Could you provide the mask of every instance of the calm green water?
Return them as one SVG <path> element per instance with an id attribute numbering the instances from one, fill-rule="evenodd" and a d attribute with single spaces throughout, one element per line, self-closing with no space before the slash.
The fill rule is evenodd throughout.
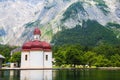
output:
<path id="1" fill-rule="evenodd" d="M 120 70 L 101 70 L 91 69 L 93 70 L 85 69 L 86 70 L 81 69 L 79 70 L 8 70 L 0 71 L 0 80 L 120 80 Z"/>

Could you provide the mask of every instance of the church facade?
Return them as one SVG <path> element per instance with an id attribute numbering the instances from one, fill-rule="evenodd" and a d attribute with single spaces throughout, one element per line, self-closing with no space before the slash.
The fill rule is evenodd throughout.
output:
<path id="1" fill-rule="evenodd" d="M 34 32 L 34 40 L 30 41 L 27 42 L 23 44 L 22 48 L 21 59 L 21 68 L 52 68 L 52 52 L 50 44 L 44 41 L 40 41 L 41 31 L 37 28 L 35 28 L 33 34 Z"/>

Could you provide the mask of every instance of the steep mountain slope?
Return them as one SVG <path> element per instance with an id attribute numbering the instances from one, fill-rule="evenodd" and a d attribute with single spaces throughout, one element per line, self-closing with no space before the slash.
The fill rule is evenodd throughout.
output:
<path id="1" fill-rule="evenodd" d="M 0 43 L 4 44 L 17 45 L 22 45 L 24 42 L 33 38 L 32 33 L 34 27 L 38 26 L 41 30 L 43 34 L 42 35 L 42 40 L 45 40 L 50 42 L 52 40 L 52 36 L 58 32 L 64 29 L 70 29 L 76 27 L 76 25 L 80 25 L 82 28 L 83 21 L 92 20 L 94 20 L 105 27 L 110 28 L 108 29 L 113 30 L 116 35 L 118 39 L 120 34 L 119 32 L 119 28 L 116 29 L 115 25 L 111 27 L 107 24 L 110 23 L 114 23 L 119 25 L 120 19 L 120 11 L 119 6 L 120 8 L 120 4 L 119 0 L 109 0 L 111 1 L 105 0 L 0 0 Z"/>
<path id="2" fill-rule="evenodd" d="M 76 25 L 76 27 L 69 29 L 64 29 L 53 36 L 52 44 L 53 42 L 55 46 L 56 45 L 72 44 L 72 45 L 74 44 L 86 46 L 93 46 L 103 43 L 113 44 L 117 44 L 120 43 L 120 39 L 117 38 L 114 32 L 110 29 L 106 28 L 100 24 L 96 21 L 92 20 L 86 20 L 88 21 L 83 21 L 82 26 L 80 25 Z"/>

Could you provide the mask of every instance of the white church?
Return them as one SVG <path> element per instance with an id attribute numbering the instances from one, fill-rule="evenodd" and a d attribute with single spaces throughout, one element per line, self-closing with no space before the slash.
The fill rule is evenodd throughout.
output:
<path id="1" fill-rule="evenodd" d="M 52 68 L 52 52 L 50 44 L 44 41 L 40 41 L 41 31 L 40 32 L 39 28 L 35 28 L 33 34 L 34 32 L 34 40 L 30 41 L 27 42 L 23 44 L 22 48 L 21 59 L 21 68 Z"/>

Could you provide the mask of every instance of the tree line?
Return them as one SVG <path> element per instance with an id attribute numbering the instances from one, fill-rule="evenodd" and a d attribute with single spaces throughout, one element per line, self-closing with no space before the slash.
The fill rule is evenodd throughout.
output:
<path id="1" fill-rule="evenodd" d="M 85 68 L 85 65 L 89 65 L 89 67 L 93 66 L 100 67 L 120 67 L 120 45 L 116 46 L 111 45 L 107 44 L 102 44 L 92 47 L 76 45 L 71 45 L 55 46 L 53 48 L 53 55 L 55 59 L 55 60 L 54 64 L 58 66 L 66 65 L 70 65 L 75 67 L 77 65 L 83 65 Z"/>

